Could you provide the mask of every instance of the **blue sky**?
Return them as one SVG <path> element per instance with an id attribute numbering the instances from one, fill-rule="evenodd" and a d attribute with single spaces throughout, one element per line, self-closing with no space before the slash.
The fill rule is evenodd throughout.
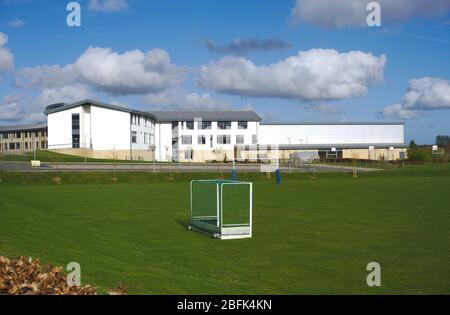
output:
<path id="1" fill-rule="evenodd" d="M 350 12 L 345 6 L 352 2 L 365 0 L 321 1 L 302 0 L 296 1 L 265 0 L 226 1 L 188 0 L 97 0 L 78 1 L 81 7 L 81 27 L 69 27 L 66 23 L 66 6 L 69 0 L 0 0 L 0 42 L 0 124 L 10 124 L 43 120 L 42 111 L 47 102 L 69 102 L 85 96 L 94 97 L 99 100 L 142 109 L 167 108 L 252 108 L 267 121 L 406 121 L 406 141 L 413 139 L 420 143 L 432 143 L 437 134 L 450 134 L 450 15 L 447 1 L 434 0 L 428 1 L 411 0 L 405 9 L 405 0 L 392 0 L 390 4 L 381 1 L 381 27 L 369 27 L 359 22 L 360 16 L 365 20 L 367 12 Z M 142 66 L 146 61 L 138 62 L 142 58 L 159 64 L 134 73 L 128 69 Z M 108 61 L 110 56 L 119 63 L 120 70 Z M 335 22 L 332 17 L 341 15 L 347 18 Z M 90 46 L 109 50 L 86 51 Z M 218 49 L 207 49 L 208 41 Z M 136 51 L 134 57 L 128 57 L 127 52 Z M 336 58 L 336 64 L 329 64 L 330 58 Z M 50 74 L 45 66 L 54 65 Z M 63 78 L 67 73 L 75 79 Z M 299 57 L 298 51 L 307 52 Z"/>

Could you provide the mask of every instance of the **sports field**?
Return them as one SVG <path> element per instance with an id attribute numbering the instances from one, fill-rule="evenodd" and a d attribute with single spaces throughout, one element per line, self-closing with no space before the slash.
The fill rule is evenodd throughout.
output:
<path id="1" fill-rule="evenodd" d="M 64 266 L 73 261 L 81 263 L 82 282 L 98 286 L 101 292 L 122 282 L 130 293 L 149 294 L 379 294 L 450 293 L 450 169 L 447 165 L 418 167 L 362 175 L 353 179 L 350 174 L 285 174 L 279 188 L 262 174 L 241 174 L 241 179 L 254 181 L 253 218 L 253 239 L 220 241 L 186 229 L 189 212 L 189 179 L 216 176 L 211 174 L 119 174 L 119 181 L 110 180 L 111 174 L 82 173 L 58 174 L 30 174 L 0 173 L 0 255 L 15 257 L 20 255 L 38 257 L 45 263 Z M 366 284 L 366 266 L 371 260 L 381 264 L 382 286 L 369 288 Z"/>

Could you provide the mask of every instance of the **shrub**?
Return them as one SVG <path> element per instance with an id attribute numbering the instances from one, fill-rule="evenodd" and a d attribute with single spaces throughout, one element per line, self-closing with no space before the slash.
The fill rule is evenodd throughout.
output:
<path id="1" fill-rule="evenodd" d="M 409 161 L 422 162 L 427 162 L 432 161 L 432 156 L 431 152 L 427 152 L 430 151 L 425 149 L 419 148 L 416 148 L 408 150 L 408 159 Z"/>

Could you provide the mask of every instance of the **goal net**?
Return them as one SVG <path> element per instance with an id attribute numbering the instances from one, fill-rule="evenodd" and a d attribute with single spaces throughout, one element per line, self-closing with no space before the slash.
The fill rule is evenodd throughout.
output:
<path id="1" fill-rule="evenodd" d="M 221 180 L 192 180 L 190 186 L 190 200 L 191 228 L 214 235 L 223 239 L 228 238 L 236 238 L 251 237 L 252 209 L 252 183 L 239 181 Z"/>

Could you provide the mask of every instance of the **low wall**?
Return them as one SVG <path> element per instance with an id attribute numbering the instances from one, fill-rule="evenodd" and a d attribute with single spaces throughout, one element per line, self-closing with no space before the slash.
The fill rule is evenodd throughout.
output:
<path id="1" fill-rule="evenodd" d="M 93 158 L 100 159 L 108 159 L 127 160 L 131 160 L 130 150 L 101 150 L 79 149 L 74 149 L 71 148 L 67 149 L 54 149 L 48 150 L 53 152 L 81 157 Z M 132 150 L 132 160 L 149 161 L 154 161 L 154 151 L 150 150 Z"/>

